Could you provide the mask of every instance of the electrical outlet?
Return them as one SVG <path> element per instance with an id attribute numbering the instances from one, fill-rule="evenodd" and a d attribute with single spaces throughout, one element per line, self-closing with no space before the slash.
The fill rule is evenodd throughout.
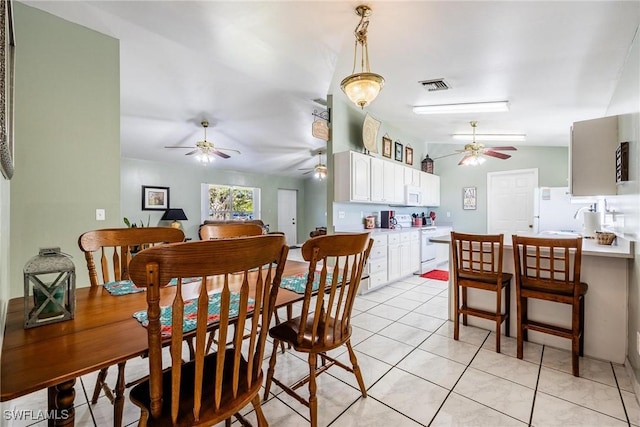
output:
<path id="1" fill-rule="evenodd" d="M 448 210 L 446 213 L 446 217 L 448 218 L 452 215 L 451 214 Z"/>
<path id="2" fill-rule="evenodd" d="M 338 214 L 338 218 L 340 219 L 344 219 L 345 217 L 345 212 L 343 211 L 339 211 Z"/>
<path id="3" fill-rule="evenodd" d="M 106 217 L 105 209 L 96 209 L 96 220 L 99 221 L 103 221 L 107 218 Z"/>

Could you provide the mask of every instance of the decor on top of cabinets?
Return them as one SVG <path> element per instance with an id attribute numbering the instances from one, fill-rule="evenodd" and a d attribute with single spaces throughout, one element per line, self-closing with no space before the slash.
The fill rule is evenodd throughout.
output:
<path id="1" fill-rule="evenodd" d="M 362 108 L 370 104 L 377 96 L 384 85 L 384 78 L 381 76 L 370 71 L 367 37 L 367 31 L 369 23 L 368 17 L 372 14 L 371 8 L 365 5 L 359 5 L 355 10 L 357 15 L 360 16 L 360 20 L 354 32 L 355 36 L 354 63 L 352 74 L 343 79 L 340 85 L 344 92 L 351 101 Z M 361 69 L 359 73 L 356 73 L 356 64 L 359 44 L 360 46 L 360 59 Z"/>
<path id="2" fill-rule="evenodd" d="M 365 148 L 365 154 L 372 153 L 378 153 L 377 144 L 377 138 L 378 132 L 381 122 L 375 119 L 367 113 L 364 120 L 363 125 L 363 144 Z"/>
<path id="3" fill-rule="evenodd" d="M 402 145 L 399 141 L 395 141 L 395 160 L 401 162 L 403 161 L 403 143 Z"/>
<path id="4" fill-rule="evenodd" d="M 0 26 L 0 170 L 3 176 L 7 179 L 11 179 L 14 173 L 14 67 L 15 47 L 12 10 L 12 1 L 2 1 L 0 5 L 0 12 L 3 22 Z"/>
<path id="5" fill-rule="evenodd" d="M 146 186 L 142 185 L 142 210 L 165 210 L 169 209 L 169 198 L 170 194 L 169 191 L 169 187 L 164 187 Z"/>
<path id="6" fill-rule="evenodd" d="M 434 163 L 433 159 L 430 158 L 428 154 L 427 153 L 426 158 L 422 160 L 421 164 L 421 168 L 422 172 L 433 174 L 434 168 Z"/>
<path id="7" fill-rule="evenodd" d="M 476 198 L 477 200 L 476 191 L 476 187 L 463 187 L 463 210 L 476 210 Z"/>
<path id="8" fill-rule="evenodd" d="M 406 164 L 411 165 L 413 165 L 413 149 L 408 145 L 409 146 L 405 147 L 405 160 Z"/>
<path id="9" fill-rule="evenodd" d="M 616 183 L 628 181 L 628 177 L 629 149 L 629 142 L 621 142 L 618 147 L 616 151 Z"/>
<path id="10" fill-rule="evenodd" d="M 382 137 L 382 155 L 385 157 L 391 158 L 392 156 L 392 141 L 388 134 L 384 134 L 386 135 Z"/>

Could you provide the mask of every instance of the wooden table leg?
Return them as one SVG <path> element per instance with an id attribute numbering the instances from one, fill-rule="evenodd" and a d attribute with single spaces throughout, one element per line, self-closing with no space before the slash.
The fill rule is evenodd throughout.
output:
<path id="1" fill-rule="evenodd" d="M 118 363 L 118 376 L 116 384 L 114 404 L 114 427 L 120 427 L 122 424 L 124 401 L 124 397 L 125 383 L 124 372 L 125 362 Z"/>
<path id="2" fill-rule="evenodd" d="M 48 427 L 69 426 L 73 426 L 75 421 L 75 415 L 74 404 L 75 392 L 74 387 L 76 379 L 69 380 L 48 388 L 48 408 L 49 406 L 48 423 Z"/>

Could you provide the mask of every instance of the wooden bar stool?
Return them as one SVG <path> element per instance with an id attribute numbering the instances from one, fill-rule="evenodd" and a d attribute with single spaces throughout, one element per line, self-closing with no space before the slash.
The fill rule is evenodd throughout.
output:
<path id="1" fill-rule="evenodd" d="M 517 358 L 523 359 L 523 341 L 528 339 L 528 329 L 570 339 L 572 343 L 572 370 L 574 376 L 579 376 L 579 356 L 583 356 L 584 344 L 584 308 L 585 296 L 588 290 L 588 285 L 580 281 L 582 238 L 544 238 L 522 237 L 513 235 L 514 262 L 516 275 L 517 319 L 518 332 L 517 341 Z M 571 327 L 567 328 L 529 319 L 527 303 L 529 298 L 538 299 L 572 305 Z"/>
<path id="2" fill-rule="evenodd" d="M 454 326 L 454 339 L 459 340 L 459 315 L 463 314 L 463 325 L 467 325 L 467 316 L 469 315 L 495 321 L 496 327 L 496 352 L 500 353 L 501 324 L 505 322 L 505 334 L 508 338 L 510 331 L 509 323 L 510 301 L 510 286 L 512 274 L 503 272 L 503 235 L 480 235 L 451 232 L 451 237 L 453 268 L 455 309 Z M 467 299 L 467 288 L 471 288 L 496 292 L 496 310 L 492 311 L 469 307 Z M 505 293 L 504 300 L 505 313 L 502 313 L 502 289 Z"/>

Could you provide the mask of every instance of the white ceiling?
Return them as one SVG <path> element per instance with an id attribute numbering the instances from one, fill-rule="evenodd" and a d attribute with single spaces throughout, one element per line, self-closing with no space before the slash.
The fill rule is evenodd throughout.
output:
<path id="1" fill-rule="evenodd" d="M 324 146 L 324 142 L 311 136 L 312 112 L 323 108 L 312 100 L 330 95 L 346 100 L 338 85 L 352 70 L 357 1 L 23 1 L 30 5 L 119 39 L 121 56 L 121 156 L 194 165 L 194 157 L 184 155 L 188 150 L 162 148 L 167 145 L 192 145 L 203 138 L 201 119 L 211 122 L 206 138 L 218 146 L 241 150 L 242 154 L 218 160 L 211 167 L 298 176 L 303 176 L 297 168 L 313 166 L 317 161 L 309 152 Z M 515 145 L 567 145 L 571 122 L 604 116 L 640 21 L 640 1 L 509 1 L 369 1 L 373 10 L 368 33 L 371 70 L 386 77 L 386 84 L 380 95 L 366 110 L 375 117 L 402 130 L 420 143 L 452 143 L 452 132 L 470 132 L 469 120 L 479 120 L 479 133 L 526 133 L 528 142 Z M 511 109 L 508 113 L 463 114 L 419 116 L 410 111 L 413 105 L 487 101 L 509 100 Z M 427 92 L 417 81 L 443 77 L 452 89 L 441 92 Z"/>

